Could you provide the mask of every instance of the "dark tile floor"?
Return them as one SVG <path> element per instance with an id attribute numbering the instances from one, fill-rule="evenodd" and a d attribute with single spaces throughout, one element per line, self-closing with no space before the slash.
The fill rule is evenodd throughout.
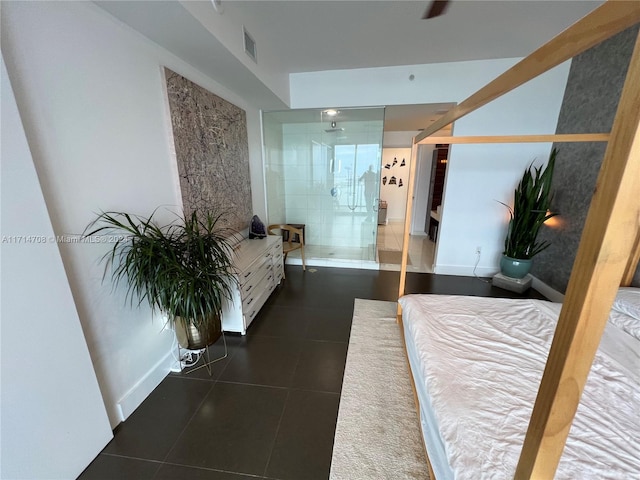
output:
<path id="1" fill-rule="evenodd" d="M 398 296 L 399 272 L 321 268 L 305 272 L 299 267 L 287 265 L 287 279 L 274 292 L 244 337 L 227 335 L 228 357 L 213 365 L 211 377 L 203 368 L 188 374 L 170 374 L 127 420 L 116 428 L 114 438 L 81 476 L 81 480 L 98 479 L 137 479 L 235 480 L 263 478 L 286 480 L 328 479 L 334 435 L 355 298 L 394 301 Z M 407 274 L 407 293 L 428 293 L 518 297 L 519 295 L 493 287 L 485 281 L 471 277 L 442 276 L 429 274 Z M 212 356 L 221 355 L 224 350 L 220 340 L 212 349 Z M 544 298 L 531 290 L 525 295 Z"/>

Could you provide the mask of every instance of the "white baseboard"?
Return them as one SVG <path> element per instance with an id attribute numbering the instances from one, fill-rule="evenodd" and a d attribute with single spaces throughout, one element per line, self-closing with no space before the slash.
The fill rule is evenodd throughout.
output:
<path id="1" fill-rule="evenodd" d="M 564 300 L 564 295 L 539 279 L 532 275 L 533 280 L 532 283 L 532 287 L 550 300 L 554 302 L 562 303 Z"/>
<path id="2" fill-rule="evenodd" d="M 434 273 L 444 275 L 468 276 L 491 277 L 500 271 L 493 267 L 484 267 L 480 266 L 476 267 L 474 276 L 474 266 L 452 265 L 434 265 Z"/>
<path id="3" fill-rule="evenodd" d="M 125 421 L 128 417 L 149 395 L 161 382 L 169 373 L 175 361 L 175 352 L 169 351 L 166 356 L 162 359 L 133 387 L 120 399 L 116 406 L 120 417 L 119 421 Z"/>

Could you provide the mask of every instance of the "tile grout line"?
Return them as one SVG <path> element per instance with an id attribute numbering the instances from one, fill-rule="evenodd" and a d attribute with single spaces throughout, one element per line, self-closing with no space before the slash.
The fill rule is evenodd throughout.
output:
<path id="1" fill-rule="evenodd" d="M 286 411 L 292 389 L 291 385 L 287 389 L 287 394 L 277 427 L 275 433 L 274 437 L 263 473 L 263 476 L 266 476 L 276 444 L 278 437 L 283 418 Z M 302 355 L 302 350 L 298 349 L 295 368 L 294 368 L 289 381 L 290 384 L 292 383 L 295 377 L 296 372 L 300 364 L 301 359 Z"/>
<path id="2" fill-rule="evenodd" d="M 282 422 L 288 403 L 291 389 L 287 387 L 287 393 L 284 404 L 282 410 L 275 433 L 273 440 L 265 466 L 262 477 L 267 477 L 267 472 L 275 447 Z"/>
<path id="3" fill-rule="evenodd" d="M 193 413 L 185 424 L 181 431 L 177 436 L 173 444 L 164 457 L 162 461 L 163 464 L 167 463 L 166 461 L 169 457 L 184 434 L 186 430 L 205 401 L 210 394 L 214 387 L 217 382 L 217 380 L 211 382 L 211 386 L 210 387 L 196 408 L 195 408 Z M 154 477 L 156 476 L 158 472 L 154 473 Z"/>
<path id="4" fill-rule="evenodd" d="M 241 475 L 260 479 L 264 478 L 262 475 L 226 470 L 200 466 L 170 462 L 163 462 L 164 464 L 169 465 L 181 467 L 191 468 L 205 471 L 225 473 L 234 475 Z"/>
<path id="5" fill-rule="evenodd" d="M 318 343 L 337 344 L 348 345 L 348 341 L 327 340 L 299 337 L 293 337 L 278 335 L 258 334 L 254 334 L 253 337 L 261 337 L 273 339 L 281 339 L 294 341 L 313 342 Z"/>

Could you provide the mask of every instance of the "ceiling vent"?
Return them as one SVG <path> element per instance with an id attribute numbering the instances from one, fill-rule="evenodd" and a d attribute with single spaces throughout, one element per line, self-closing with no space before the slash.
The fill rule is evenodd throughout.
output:
<path id="1" fill-rule="evenodd" d="M 247 31 L 245 27 L 243 27 L 244 41 L 244 48 L 246 53 L 257 63 L 257 49 L 255 41 L 252 37 Z"/>

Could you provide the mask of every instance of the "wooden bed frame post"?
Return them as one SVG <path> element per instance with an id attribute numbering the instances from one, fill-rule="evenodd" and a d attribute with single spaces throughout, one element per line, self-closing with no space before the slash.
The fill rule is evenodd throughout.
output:
<path id="1" fill-rule="evenodd" d="M 560 316 L 515 475 L 515 479 L 552 479 L 555 473 L 596 352 L 617 290 L 624 273 L 629 271 L 629 266 L 640 229 L 640 34 L 636 42 L 609 142 L 583 232 Z"/>
<path id="2" fill-rule="evenodd" d="M 409 180 L 407 184 L 407 207 L 404 216 L 404 232 L 402 236 L 402 259 L 400 263 L 400 284 L 398 288 L 398 298 L 403 296 L 406 282 L 407 272 L 407 258 L 409 255 L 409 235 L 411 231 L 411 215 L 413 212 L 413 192 L 416 182 L 416 172 L 418 160 L 418 144 L 414 140 L 411 144 L 411 162 L 409 165 Z M 399 324 L 402 320 L 402 308 L 398 302 L 397 319 Z"/>
<path id="3" fill-rule="evenodd" d="M 406 278 L 406 272 L 408 252 L 410 231 L 413 203 L 413 198 L 415 182 L 415 173 L 417 168 L 418 154 L 418 145 L 414 140 L 412 147 L 409 172 L 409 176 L 407 188 L 407 197 L 402 249 L 400 278 L 398 299 L 404 295 Z M 399 303 L 397 305 L 397 322 L 401 323 L 401 307 Z"/>

